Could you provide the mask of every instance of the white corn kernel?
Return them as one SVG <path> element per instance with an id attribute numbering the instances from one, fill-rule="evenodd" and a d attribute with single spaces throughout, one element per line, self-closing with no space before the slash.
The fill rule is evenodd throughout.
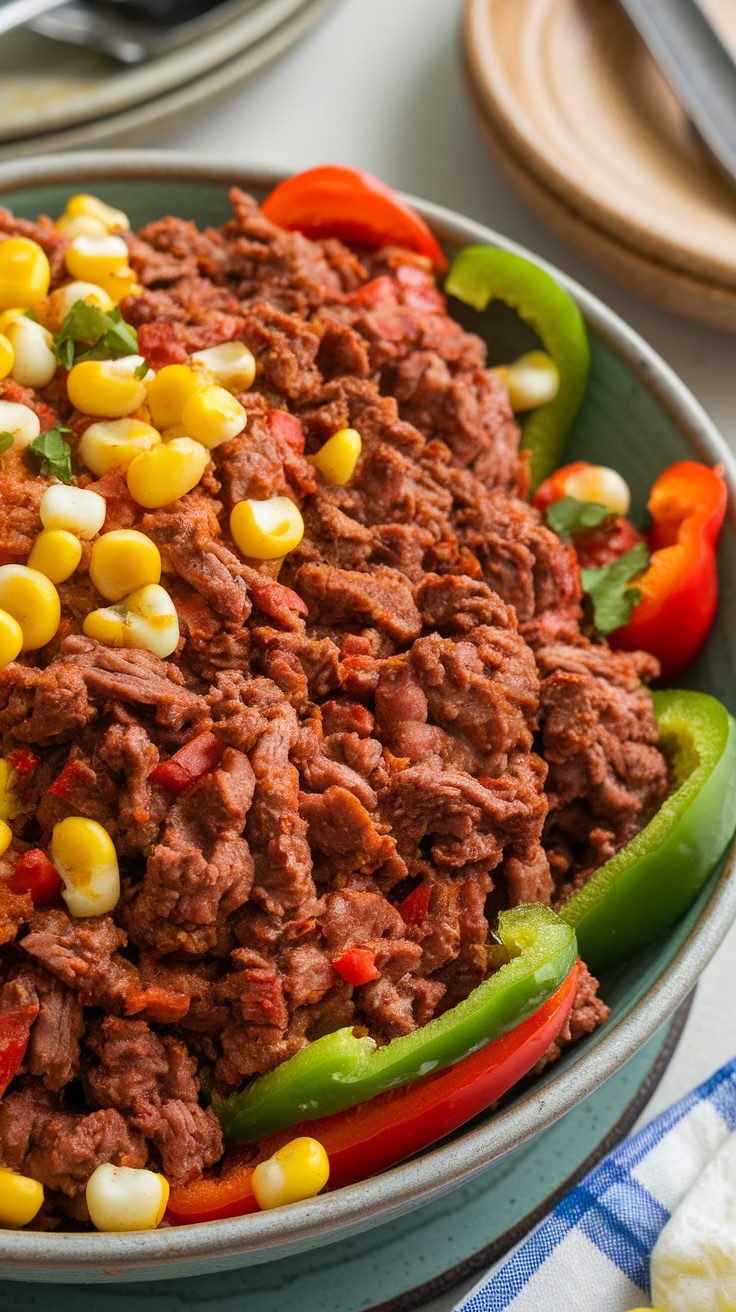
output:
<path id="1" fill-rule="evenodd" d="M 163 1176 L 150 1170 L 115 1166 L 106 1162 L 97 1167 L 88 1180 L 86 1188 L 86 1200 L 91 1220 L 97 1230 L 107 1232 L 135 1231 L 156 1229 L 163 1217 L 169 1198 L 169 1184 Z"/>
<path id="2" fill-rule="evenodd" d="M 514 412 L 523 412 L 546 405 L 556 397 L 559 389 L 559 372 L 553 359 L 544 351 L 530 351 L 509 364 L 496 367 L 493 371 L 505 382 L 508 389 L 510 403 Z"/>
<path id="3" fill-rule="evenodd" d="M 55 226 L 57 230 L 71 241 L 81 236 L 96 236 L 100 237 L 106 235 L 107 230 L 104 224 L 94 216 L 81 214 L 73 215 L 64 214 L 56 222 Z"/>
<path id="4" fill-rule="evenodd" d="M 109 834 L 99 823 L 86 817 L 70 816 L 54 825 L 50 850 L 51 859 L 63 882 L 62 896 L 71 915 L 77 918 L 101 915 L 113 910 L 120 898 L 120 881 L 116 851 Z"/>
<path id="5" fill-rule="evenodd" d="M 72 576 L 80 563 L 82 551 L 81 542 L 70 532 L 63 529 L 44 529 L 36 538 L 27 562 L 29 568 L 34 569 L 44 575 L 55 585 L 65 581 Z"/>
<path id="6" fill-rule="evenodd" d="M 629 487 L 621 475 L 614 469 L 602 466 L 592 465 L 570 473 L 565 480 L 564 486 L 566 495 L 581 501 L 592 501 L 603 505 L 613 514 L 625 516 L 630 508 L 631 497 Z"/>
<path id="7" fill-rule="evenodd" d="M 152 426 L 140 420 L 131 418 L 121 418 L 93 423 L 82 434 L 78 449 L 79 459 L 99 478 L 114 468 L 126 468 L 137 455 L 159 445 L 161 441 L 160 433 Z"/>
<path id="8" fill-rule="evenodd" d="M 323 1144 L 307 1135 L 290 1141 L 270 1158 L 255 1167 L 252 1178 L 252 1189 L 259 1207 L 264 1210 L 315 1197 L 327 1183 L 329 1176 L 329 1160 Z"/>
<path id="9" fill-rule="evenodd" d="M 40 422 L 34 411 L 24 404 L 0 400 L 0 432 L 8 432 L 12 434 L 14 447 L 20 449 L 26 447 L 38 437 L 40 432 Z"/>
<path id="10" fill-rule="evenodd" d="M 175 651 L 179 640 L 179 628 L 177 612 L 169 595 L 159 584 L 149 584 L 133 591 L 116 604 L 95 610 L 86 616 L 83 625 L 84 634 L 109 646 L 148 650 L 163 660 Z"/>
<path id="11" fill-rule="evenodd" d="M 40 502 L 39 512 L 42 523 L 46 529 L 64 529 L 83 539 L 91 539 L 99 533 L 105 521 L 107 509 L 105 498 L 88 489 L 54 484 L 45 491 Z"/>
<path id="12" fill-rule="evenodd" d="M 246 345 L 239 341 L 232 341 L 198 351 L 191 356 L 192 363 L 204 370 L 215 379 L 219 385 L 231 391 L 247 390 L 254 382 L 256 371 L 256 362 L 252 353 Z"/>
<path id="13" fill-rule="evenodd" d="M 44 388 L 53 378 L 59 364 L 52 350 L 53 338 L 46 328 L 26 316 L 20 316 L 8 325 L 5 334 L 12 346 L 14 353 L 14 362 L 11 376 L 13 380 L 22 386 L 33 388 Z"/>

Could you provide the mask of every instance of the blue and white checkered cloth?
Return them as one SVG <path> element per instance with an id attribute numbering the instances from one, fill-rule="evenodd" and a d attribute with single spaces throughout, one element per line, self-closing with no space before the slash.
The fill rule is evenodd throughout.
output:
<path id="1" fill-rule="evenodd" d="M 581 1181 L 507 1259 L 492 1269 L 459 1305 L 455 1312 L 531 1312 L 564 1308 L 566 1312 L 622 1312 L 649 1304 L 649 1256 L 667 1219 L 736 1125 L 736 1058 L 691 1093 L 623 1143 Z"/>

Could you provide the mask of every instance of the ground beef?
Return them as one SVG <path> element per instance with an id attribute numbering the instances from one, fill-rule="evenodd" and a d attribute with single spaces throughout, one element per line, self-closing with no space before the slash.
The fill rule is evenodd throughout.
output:
<path id="1" fill-rule="evenodd" d="M 252 199 L 235 190 L 232 219 L 218 231 L 167 217 L 126 238 L 143 291 L 121 307 L 151 365 L 186 363 L 192 350 L 243 339 L 258 361 L 243 432 L 216 449 L 197 489 L 160 510 L 146 511 L 132 500 L 120 469 L 94 480 L 79 464 L 77 444 L 90 418 L 71 410 L 61 378 L 38 394 L 3 379 L 0 397 L 32 406 L 45 428 L 67 425 L 78 481 L 107 500 L 106 528 L 136 528 L 155 540 L 182 637 L 172 658 L 104 646 L 81 634 L 84 615 L 100 603 L 89 576 L 89 545 L 73 578 L 59 586 L 63 619 L 53 642 L 0 671 L 0 752 L 27 763 L 12 779 L 15 843 L 48 849 L 54 824 L 70 814 L 90 817 L 107 827 L 119 856 L 122 893 L 111 915 L 72 918 L 61 901 L 40 909 L 9 887 L 13 855 L 0 858 L 0 1011 L 26 1005 L 36 1011 L 25 1060 L 0 1107 L 0 1162 L 42 1179 L 49 1191 L 43 1224 L 85 1224 L 84 1183 L 101 1161 L 160 1169 L 173 1181 L 185 1180 L 220 1159 L 223 1141 L 208 1099 L 272 1068 L 321 1035 L 353 1023 L 382 1042 L 410 1032 L 464 997 L 489 974 L 489 931 L 496 910 L 522 901 L 559 902 L 649 819 L 668 787 L 646 684 L 657 672 L 651 657 L 614 653 L 581 634 L 581 587 L 575 556 L 528 505 L 528 470 L 505 388 L 486 364 L 486 346 L 452 319 L 424 259 L 398 249 L 359 255 L 336 241 L 313 242 L 268 223 Z M 236 501 L 289 496 L 303 511 L 305 538 L 282 564 L 243 560 L 228 532 Z M 40 528 L 39 503 L 47 482 L 13 450 L 2 457 L 0 560 L 24 562 Z M 186 742 L 213 732 L 224 747 L 219 762 L 179 795 L 151 773 Z M 308 460 L 337 428 L 358 428 L 363 454 L 346 486 L 327 485 Z M 31 234 L 49 253 L 54 287 L 63 280 L 64 239 L 48 219 L 33 225 L 0 211 L 0 234 Z M 554 1049 L 597 1026 L 608 1013 L 584 971 L 568 1028 Z M 355 946 L 372 952 L 379 978 L 351 988 L 332 963 Z M 407 925 L 398 906 L 416 887 L 426 888 L 427 915 Z"/>

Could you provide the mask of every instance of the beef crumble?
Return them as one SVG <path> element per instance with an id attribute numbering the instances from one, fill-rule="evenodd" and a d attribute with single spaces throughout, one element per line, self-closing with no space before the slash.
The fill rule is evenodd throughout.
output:
<path id="1" fill-rule="evenodd" d="M 122 897 L 111 915 L 78 921 L 60 907 L 38 910 L 9 888 L 10 857 L 0 858 L 0 1012 L 30 1001 L 39 1008 L 21 1073 L 0 1105 L 0 1161 L 37 1177 L 50 1191 L 43 1223 L 85 1222 L 84 1183 L 100 1161 L 162 1169 L 172 1182 L 183 1181 L 220 1158 L 223 1141 L 207 1099 L 279 1064 L 311 1040 L 342 1025 L 364 1025 L 380 1042 L 409 1032 L 467 995 L 488 973 L 489 914 L 526 900 L 558 905 L 651 817 L 667 790 L 667 773 L 645 684 L 658 671 L 651 657 L 613 652 L 581 632 L 581 589 L 576 559 L 527 502 L 528 470 L 505 388 L 486 364 L 485 345 L 454 322 L 422 258 L 399 250 L 360 256 L 333 240 L 317 243 L 269 224 L 251 198 L 232 192 L 233 218 L 217 231 L 167 217 L 128 237 L 131 260 L 144 289 L 121 306 L 152 366 L 186 362 L 192 350 L 242 339 L 257 358 L 256 383 L 239 397 L 248 414 L 246 432 L 215 449 L 200 487 L 161 511 L 146 512 L 133 501 L 119 472 L 95 480 L 76 458 L 76 444 L 90 417 L 75 412 L 55 382 L 38 394 L 0 380 L 0 398 L 28 403 L 46 426 L 68 424 L 78 483 L 105 495 L 108 528 L 137 526 L 157 543 L 183 637 L 173 658 L 105 647 L 81 634 L 81 618 L 98 603 L 87 575 L 88 552 L 74 578 L 59 586 L 63 623 L 51 644 L 0 671 L 1 754 L 31 746 L 37 768 L 16 778 L 15 844 L 47 848 L 54 824 L 70 814 L 94 817 L 110 832 L 121 863 Z M 307 532 L 278 574 L 239 555 L 226 526 L 235 501 L 287 495 L 301 507 Z M 47 482 L 10 451 L 0 473 L 0 557 L 23 563 L 41 526 L 37 507 Z M 212 730 L 226 747 L 219 764 L 178 798 L 150 781 L 152 769 L 190 738 Z M 346 425 L 360 430 L 364 453 L 348 485 L 327 486 L 305 458 Z M 33 225 L 0 211 L 0 236 L 22 231 L 48 250 L 56 286 L 63 281 L 63 239 L 48 219 Z M 608 1013 L 585 972 L 570 1023 L 555 1047 L 595 1027 Z M 353 989 L 333 971 L 332 961 L 356 944 L 373 950 L 380 978 Z M 430 885 L 429 912 L 420 924 L 406 924 L 396 906 L 420 881 Z M 63 798 L 48 788 L 70 762 L 76 768 Z M 284 411 L 299 422 L 289 430 L 273 418 Z"/>

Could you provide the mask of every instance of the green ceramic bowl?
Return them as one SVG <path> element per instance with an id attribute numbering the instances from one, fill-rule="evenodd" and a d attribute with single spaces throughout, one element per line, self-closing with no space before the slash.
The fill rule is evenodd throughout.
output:
<path id="1" fill-rule="evenodd" d="M 156 1279 L 246 1266 L 270 1260 L 361 1231 L 446 1193 L 530 1140 L 599 1087 L 653 1035 L 689 993 L 733 921 L 736 907 L 733 855 L 724 862 L 683 920 L 665 937 L 604 980 L 604 995 L 613 1008 L 610 1021 L 499 1111 L 477 1119 L 471 1127 L 411 1161 L 370 1180 L 305 1203 L 249 1217 L 161 1231 L 121 1235 L 0 1232 L 0 1273 L 15 1279 L 76 1282 Z M 569 456 L 617 466 L 634 490 L 634 511 L 643 511 L 647 490 L 663 466 L 686 456 L 724 465 L 730 493 L 730 510 L 721 540 L 721 609 L 706 649 L 687 681 L 736 705 L 736 462 L 700 406 L 668 367 L 628 326 L 586 291 L 553 269 L 553 273 L 576 295 L 592 338 L 592 372 L 588 395 L 570 442 Z M 42 211 L 56 215 L 74 190 L 92 190 L 126 210 L 135 226 L 168 212 L 217 225 L 227 216 L 227 187 L 235 183 L 258 194 L 274 185 L 277 175 L 217 165 L 202 159 L 143 152 L 77 154 L 0 167 L 0 203 L 30 218 Z M 432 226 L 449 253 L 478 241 L 518 250 L 507 238 L 438 206 L 412 201 Z M 495 349 L 525 345 L 525 335 L 510 315 L 466 316 Z"/>

